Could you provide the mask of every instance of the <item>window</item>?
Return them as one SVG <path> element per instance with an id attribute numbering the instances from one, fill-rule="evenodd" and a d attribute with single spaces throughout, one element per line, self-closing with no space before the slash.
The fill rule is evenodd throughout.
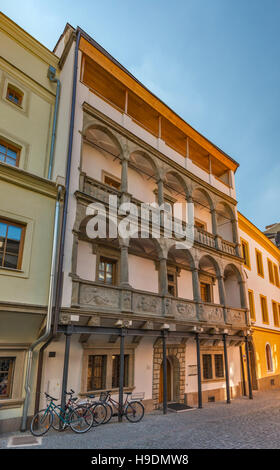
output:
<path id="1" fill-rule="evenodd" d="M 207 283 L 203 282 L 200 282 L 200 286 L 201 298 L 203 302 L 211 302 L 212 300 L 211 289 L 211 285 Z"/>
<path id="2" fill-rule="evenodd" d="M 7 357 L 0 357 L 0 398 L 10 398 L 12 390 L 13 372 L 14 368 L 15 358 Z"/>
<path id="3" fill-rule="evenodd" d="M 271 260 L 267 259 L 268 266 L 269 280 L 273 285 L 274 283 L 274 275 L 273 266 Z"/>
<path id="4" fill-rule="evenodd" d="M 202 355 L 203 363 L 203 378 L 206 380 L 212 379 L 213 378 L 212 365 L 212 359 L 211 354 L 204 354 Z"/>
<path id="5" fill-rule="evenodd" d="M 168 283 L 168 293 L 173 296 L 177 296 L 177 274 L 175 270 L 168 269 L 167 273 Z"/>
<path id="6" fill-rule="evenodd" d="M 255 250 L 256 254 L 256 260 L 258 276 L 259 274 L 262 277 L 264 277 L 263 262 L 262 257 L 262 253 L 258 250 L 257 249 Z"/>
<path id="7" fill-rule="evenodd" d="M 249 305 L 250 311 L 250 316 L 251 320 L 255 321 L 256 320 L 255 309 L 254 299 L 254 295 L 252 290 L 248 290 Z"/>
<path id="8" fill-rule="evenodd" d="M 7 88 L 7 93 L 6 98 L 10 101 L 19 106 L 21 106 L 23 97 L 23 93 L 15 87 L 14 86 L 9 84 Z"/>
<path id="9" fill-rule="evenodd" d="M 20 150 L 14 146 L 13 146 L 9 144 L 3 140 L 0 140 L 0 162 L 6 163 L 11 165 L 14 166 L 18 166 L 19 164 L 19 160 Z"/>
<path id="10" fill-rule="evenodd" d="M 112 355 L 112 388 L 118 388 L 119 386 L 119 381 L 120 361 L 120 355 Z M 128 373 L 129 359 L 129 355 L 125 353 L 124 358 L 124 387 L 128 387 Z"/>
<path id="11" fill-rule="evenodd" d="M 224 354 L 216 352 L 218 353 L 212 353 L 202 354 L 203 377 L 204 380 L 217 380 L 223 378 L 224 378 L 224 362 L 223 355 Z"/>
<path id="12" fill-rule="evenodd" d="M 248 242 L 242 239 L 241 240 L 242 255 L 244 262 L 244 266 L 248 268 L 249 269 L 251 269 L 250 260 L 249 250 L 249 246 Z"/>
<path id="13" fill-rule="evenodd" d="M 273 316 L 274 320 L 274 325 L 278 327 L 280 326 L 279 321 L 279 305 L 274 301 L 272 301 Z"/>
<path id="14" fill-rule="evenodd" d="M 262 317 L 263 323 L 269 324 L 268 309 L 267 304 L 267 300 L 265 296 L 260 295 L 261 309 L 262 313 Z"/>
<path id="15" fill-rule="evenodd" d="M 24 237 L 25 231 L 25 227 L 20 225 L 3 220 L 0 220 L 0 267 L 4 267 L 14 269 L 20 269 L 21 267 Z"/>
<path id="16" fill-rule="evenodd" d="M 280 287 L 279 274 L 279 267 L 275 264 L 273 265 L 274 271 L 274 277 L 275 285 L 278 287 Z"/>
<path id="17" fill-rule="evenodd" d="M 207 227 L 206 223 L 201 221 L 197 219 L 195 219 L 194 222 L 194 226 L 201 229 L 205 231 L 207 231 Z"/>
<path id="18" fill-rule="evenodd" d="M 107 259 L 109 258 L 100 257 L 98 273 L 98 281 L 102 282 L 106 284 L 114 285 L 116 282 L 116 262 L 115 260 Z"/>
<path id="19" fill-rule="evenodd" d="M 116 178 L 109 176 L 105 174 L 104 177 L 104 183 L 118 190 L 120 190 L 121 186 L 121 182 Z"/>
<path id="20" fill-rule="evenodd" d="M 107 359 L 106 355 L 89 355 L 88 358 L 88 364 L 87 387 L 87 391 L 94 390 L 100 390 L 106 388 L 106 359 Z"/>
<path id="21" fill-rule="evenodd" d="M 266 344 L 266 353 L 267 369 L 269 371 L 273 371 L 273 364 L 272 357 L 271 348 L 269 344 Z"/>
<path id="22" fill-rule="evenodd" d="M 215 365 L 215 374 L 216 378 L 223 378 L 224 376 L 224 370 L 223 359 L 223 355 L 221 354 L 216 354 L 214 355 Z"/>

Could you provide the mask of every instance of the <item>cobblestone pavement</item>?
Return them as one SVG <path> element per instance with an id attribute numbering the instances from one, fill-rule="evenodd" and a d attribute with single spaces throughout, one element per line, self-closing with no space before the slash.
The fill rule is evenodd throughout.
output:
<path id="1" fill-rule="evenodd" d="M 170 412 L 165 416 L 158 412 L 147 414 L 141 422 L 136 424 L 129 423 L 124 419 L 124 423 L 113 422 L 98 427 L 83 435 L 76 434 L 69 430 L 60 433 L 50 430 L 42 439 L 42 444 L 32 449 L 39 448 L 111 449 L 136 448 L 167 449 L 217 449 L 266 448 L 275 449 L 280 448 L 280 390 L 265 392 L 254 392 L 254 399 L 250 400 L 245 397 L 233 400 L 230 405 L 223 402 L 205 404 L 203 409 L 195 409 L 180 413 Z M 9 437 L 23 435 L 19 432 L 2 435 L 0 441 L 0 448 L 6 448 Z"/>

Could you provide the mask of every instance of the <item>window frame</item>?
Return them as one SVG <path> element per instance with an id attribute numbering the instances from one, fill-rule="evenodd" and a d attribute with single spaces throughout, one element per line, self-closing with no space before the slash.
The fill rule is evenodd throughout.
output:
<path id="1" fill-rule="evenodd" d="M 268 310 L 267 297 L 261 294 L 260 295 L 260 303 L 261 307 L 262 319 L 263 324 L 265 324 L 269 325 L 269 314 Z M 264 315 L 262 299 L 264 300 L 266 312 L 267 317 L 267 321 L 264 320 Z"/>
<path id="2" fill-rule="evenodd" d="M 171 296 L 176 297 L 178 296 L 177 276 L 177 271 L 175 267 L 173 267 L 167 266 L 167 276 L 168 292 Z M 171 294 L 169 291 L 169 285 L 173 287 L 174 287 L 174 294 Z M 174 277 L 174 281 L 169 281 L 168 276 L 169 275 L 175 276 Z"/>
<path id="3" fill-rule="evenodd" d="M 201 351 L 202 376 L 202 382 L 211 382 L 224 381 L 225 379 L 225 369 L 224 352 L 222 349 L 218 349 L 212 350 L 206 349 Z M 204 377 L 204 371 L 203 358 L 204 354 L 211 357 L 211 362 L 212 378 L 208 378 L 208 379 Z M 217 356 L 222 356 L 222 358 L 223 376 L 217 376 L 216 373 L 217 372 L 216 367 L 216 362 L 215 357 Z"/>
<path id="4" fill-rule="evenodd" d="M 213 298 L 212 285 L 210 282 L 206 282 L 205 280 L 200 280 L 200 294 L 202 302 L 207 303 L 211 303 L 213 302 Z M 202 285 L 207 287 L 208 299 L 210 300 L 204 300 L 202 296 L 202 289 L 201 291 Z"/>
<path id="5" fill-rule="evenodd" d="M 103 390 L 106 386 L 107 363 L 107 355 L 103 354 L 89 354 L 88 357 L 87 378 L 87 391 L 91 391 L 92 390 L 96 391 Z M 101 368 L 101 387 L 99 388 L 90 388 L 89 385 L 89 379 L 88 375 L 90 364 L 90 359 L 93 358 L 98 358 L 96 357 L 101 357 L 101 363 L 102 361 Z M 95 364 L 92 364 L 91 368 L 92 372 L 96 366 Z M 93 378 L 93 374 L 91 374 L 91 379 L 90 377 L 91 385 L 92 385 Z"/>
<path id="6" fill-rule="evenodd" d="M 276 287 L 280 288 L 279 270 L 279 266 L 275 263 L 272 263 L 273 265 L 274 279 Z"/>
<path id="7" fill-rule="evenodd" d="M 254 295 L 254 291 L 250 289 L 248 289 L 248 296 L 250 312 L 250 318 L 252 321 L 256 321 L 256 315 L 255 304 Z M 253 311 L 252 313 L 251 311 L 250 294 L 251 294 L 252 303 Z"/>
<path id="8" fill-rule="evenodd" d="M 275 285 L 274 272 L 274 268 L 273 264 L 274 264 L 268 257 L 267 259 L 268 272 L 269 282 L 274 285 Z"/>
<path id="9" fill-rule="evenodd" d="M 273 300 L 272 301 L 272 310 L 273 314 L 274 326 L 279 327 L 280 327 L 279 318 L 279 303 Z"/>
<path id="10" fill-rule="evenodd" d="M 264 272 L 263 261 L 262 252 L 256 248 L 255 247 L 256 261 L 257 273 L 260 277 L 264 278 Z M 259 257 L 259 258 L 261 266 L 259 266 L 258 259 L 258 255 Z M 259 267 L 261 267 L 260 271 L 259 268 Z"/>
<path id="11" fill-rule="evenodd" d="M 26 230 L 26 224 L 21 224 L 17 222 L 12 221 L 8 219 L 2 218 L 0 216 L 0 223 L 8 224 L 6 225 L 9 226 L 14 226 L 22 229 L 20 242 L 19 247 L 19 251 L 17 263 L 17 268 L 13 268 L 0 265 L 0 269 L 6 269 L 16 271 L 20 271 L 22 267 L 22 262 L 24 247 L 25 238 Z M 3 259 L 2 263 L 4 262 L 5 258 L 4 253 L 5 255 L 5 250 L 3 253 Z M 7 234 L 5 240 L 6 241 L 7 239 Z"/>
<path id="12" fill-rule="evenodd" d="M 0 163 L 4 163 L 13 167 L 17 167 L 18 169 L 19 165 L 21 149 L 14 144 L 12 144 L 6 140 L 4 138 L 0 137 L 0 145 L 2 145 L 7 149 L 9 149 L 16 153 L 17 157 L 16 156 L 16 161 L 15 165 L 10 164 L 5 161 L 0 161 Z M 7 153 L 5 155 L 7 158 Z"/>
<path id="13" fill-rule="evenodd" d="M 6 91 L 6 99 L 10 102 L 16 106 L 17 106 L 22 109 L 22 105 L 24 94 L 22 91 L 12 84 L 10 83 L 8 83 Z M 13 93 L 19 96 L 19 102 L 17 103 L 13 100 L 9 98 L 9 90 Z"/>
<path id="14" fill-rule="evenodd" d="M 8 375 L 7 390 L 7 394 L 5 395 L 0 395 L 0 402 L 1 404 L 1 400 L 6 400 L 11 398 L 12 394 L 14 380 L 14 374 L 16 357 L 14 356 L 1 356 L 0 358 L 0 362 L 2 360 L 12 359 L 11 364 L 9 367 Z M 4 373 L 0 368 L 0 376 Z"/>
<path id="15" fill-rule="evenodd" d="M 250 250 L 249 246 L 249 242 L 244 239 L 240 237 L 241 247 L 242 250 L 243 264 L 247 269 L 251 270 Z M 245 246 L 245 250 L 247 253 L 247 254 L 248 260 L 247 258 L 248 263 L 248 265 L 246 261 L 246 257 L 243 257 L 243 243 Z"/>
<path id="16" fill-rule="evenodd" d="M 104 171 L 102 173 L 102 180 L 103 184 L 104 184 L 111 187 L 112 188 L 117 191 L 120 191 L 121 189 L 121 179 L 111 174 Z M 109 183 L 105 181 L 106 179 L 106 178 L 110 180 L 114 183 L 120 187 L 118 188 L 114 186 L 115 185 Z"/>
<path id="17" fill-rule="evenodd" d="M 98 259 L 97 274 L 97 281 L 102 284 L 109 286 L 115 286 L 117 283 L 117 260 L 100 254 L 99 261 Z M 112 266 L 112 283 L 110 283 L 106 282 L 107 273 L 106 266 L 107 265 L 108 265 L 111 264 Z M 99 277 L 100 270 L 100 266 L 101 262 L 105 264 L 104 275 L 104 281 L 100 280 Z"/>
<path id="18" fill-rule="evenodd" d="M 266 343 L 265 348 L 265 352 L 266 362 L 267 372 L 274 372 L 274 366 L 273 362 L 272 349 L 270 343 Z M 267 347 L 269 347 L 269 356 L 268 358 L 267 351 Z M 269 362 L 271 362 L 271 368 L 269 368 Z"/>

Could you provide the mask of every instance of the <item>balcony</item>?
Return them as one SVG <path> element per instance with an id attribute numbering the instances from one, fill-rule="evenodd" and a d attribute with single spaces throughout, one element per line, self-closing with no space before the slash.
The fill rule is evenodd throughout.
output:
<path id="1" fill-rule="evenodd" d="M 109 204 L 109 196 L 112 195 L 117 197 L 118 205 L 119 206 L 121 199 L 121 193 L 116 189 L 97 180 L 90 177 L 83 173 L 81 173 L 80 184 L 80 191 L 97 201 L 105 204 Z M 235 243 L 223 239 L 218 235 L 214 235 L 199 227 L 194 227 L 194 238 L 195 242 L 204 246 L 221 251 L 232 256 L 237 256 L 237 250 L 238 248 Z M 131 200 L 138 208 L 138 214 L 140 214 L 141 201 L 132 197 Z M 159 221 L 158 212 L 154 219 Z M 186 227 L 183 221 L 183 229 Z"/>
<path id="2" fill-rule="evenodd" d="M 233 327 L 240 328 L 245 327 L 247 323 L 246 309 L 226 307 L 216 304 L 197 303 L 191 300 L 168 296 L 164 297 L 158 294 L 151 293 L 130 288 L 123 288 L 115 286 L 109 286 L 95 282 L 78 279 L 73 279 L 72 302 L 72 307 L 76 307 L 97 313 L 113 313 L 118 314 L 123 313 L 132 314 L 137 317 L 150 319 L 163 317 L 180 322 L 196 323 L 204 324 L 224 326 L 229 325 Z"/>

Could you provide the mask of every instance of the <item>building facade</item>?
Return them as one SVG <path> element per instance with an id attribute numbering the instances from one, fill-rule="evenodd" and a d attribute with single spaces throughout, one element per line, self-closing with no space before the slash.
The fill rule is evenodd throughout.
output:
<path id="1" fill-rule="evenodd" d="M 275 388 L 280 386 L 280 367 L 279 363 L 280 355 L 280 290 L 279 273 L 280 251 L 264 234 L 247 219 L 243 215 L 239 213 L 238 218 L 240 237 L 244 258 L 244 268 L 246 273 L 248 293 L 248 304 L 250 309 L 250 313 L 253 335 L 253 340 L 250 346 L 250 362 L 251 368 L 253 389 L 260 390 L 266 390 Z"/>
<path id="2" fill-rule="evenodd" d="M 4 15 L 0 14 L 0 182 L 0 355 L 0 429 L 18 429 L 23 409 L 25 395 L 25 381 L 28 370 L 28 356 L 31 346 L 46 331 L 47 315 L 50 304 L 50 277 L 54 246 L 55 216 L 63 198 L 63 189 L 65 169 L 65 160 L 61 144 L 59 161 L 55 159 L 54 119 L 58 117 L 56 111 L 58 79 L 60 72 L 58 66 L 59 58 Z M 35 350 L 31 366 L 30 375 L 34 384 L 36 380 L 37 366 L 37 352 Z M 30 410 L 34 411 L 35 393 L 33 387 L 30 399 Z"/>
<path id="3" fill-rule="evenodd" d="M 68 24 L 54 51 L 62 62 L 66 60 L 74 64 L 76 89 L 72 103 L 73 126 L 72 153 L 67 222 L 64 251 L 62 305 L 55 319 L 56 339 L 45 349 L 41 389 L 57 397 L 68 387 L 83 395 L 109 389 L 118 394 L 120 361 L 124 361 L 123 387 L 125 391 L 144 393 L 144 401 L 147 410 L 160 407 L 164 401 L 185 402 L 191 406 L 204 401 L 227 400 L 241 394 L 242 375 L 239 346 L 250 336 L 245 280 L 238 231 L 234 178 L 238 164 L 184 121 L 155 96 L 80 28 L 75 30 Z M 117 209 L 123 202 L 133 202 L 136 207 L 135 220 L 139 219 L 141 203 L 168 203 L 169 219 L 174 220 L 173 208 L 177 202 L 193 204 L 195 221 L 193 246 L 188 249 L 177 249 L 175 235 L 168 239 L 151 237 L 148 222 L 144 230 L 147 236 L 125 237 L 107 234 L 105 238 L 93 238 L 89 232 L 92 204 L 101 204 L 109 210 L 109 196 L 114 196 Z M 162 235 L 162 220 L 160 216 L 157 221 L 157 232 Z M 118 223 L 123 218 L 118 214 Z"/>

